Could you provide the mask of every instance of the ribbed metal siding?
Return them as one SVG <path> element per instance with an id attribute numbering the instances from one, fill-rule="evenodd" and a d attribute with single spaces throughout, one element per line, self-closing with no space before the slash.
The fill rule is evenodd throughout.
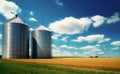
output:
<path id="1" fill-rule="evenodd" d="M 44 30 L 34 30 L 32 33 L 32 58 L 51 58 L 51 32 Z"/>
<path id="2" fill-rule="evenodd" d="M 3 59 L 10 58 L 28 58 L 29 56 L 29 27 L 27 25 L 19 23 L 9 23 L 9 22 L 3 25 L 3 39 L 2 43 L 3 41 L 2 46 L 2 50 L 3 58 L 2 56 Z"/>

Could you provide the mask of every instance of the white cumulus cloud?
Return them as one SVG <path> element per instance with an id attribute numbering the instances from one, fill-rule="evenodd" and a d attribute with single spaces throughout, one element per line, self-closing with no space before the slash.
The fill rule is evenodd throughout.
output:
<path id="1" fill-rule="evenodd" d="M 62 1 L 61 3 L 60 0 L 55 0 L 55 3 L 60 6 L 64 6 L 63 5 Z"/>
<path id="2" fill-rule="evenodd" d="M 33 11 L 30 11 L 29 13 L 32 17 L 34 15 Z"/>
<path id="3" fill-rule="evenodd" d="M 78 52 L 77 51 L 71 52 L 68 50 L 63 50 L 63 48 L 70 49 L 76 49 L 76 47 L 70 46 L 70 47 L 66 45 L 61 45 L 60 47 L 54 44 L 52 44 L 52 56 L 80 56 L 82 55 Z"/>
<path id="4" fill-rule="evenodd" d="M 99 54 L 104 54 L 104 52 L 102 51 L 100 52 L 97 53 Z"/>
<path id="5" fill-rule="evenodd" d="M 33 31 L 35 29 L 31 28 L 29 30 Z"/>
<path id="6" fill-rule="evenodd" d="M 52 46 L 52 49 L 59 49 L 59 47 L 54 44 L 50 45 Z"/>
<path id="7" fill-rule="evenodd" d="M 120 47 L 115 47 L 113 48 L 111 49 L 113 50 L 120 50 Z"/>
<path id="8" fill-rule="evenodd" d="M 53 49 L 52 52 L 52 56 L 62 56 L 62 51 L 58 49 L 56 50 L 57 49 Z"/>
<path id="9" fill-rule="evenodd" d="M 75 49 L 76 51 L 77 48 L 73 46 L 63 45 L 59 46 L 62 48 L 71 49 Z"/>
<path id="10" fill-rule="evenodd" d="M 120 21 L 120 19 L 119 15 L 120 17 L 119 13 L 114 13 L 114 15 L 113 15 L 109 18 L 107 18 L 107 23 L 109 24 L 114 23 Z"/>
<path id="11" fill-rule="evenodd" d="M 54 34 L 53 36 L 52 34 L 52 39 L 57 40 L 58 40 L 58 38 L 62 35 L 58 34 Z"/>
<path id="12" fill-rule="evenodd" d="M 83 50 L 89 50 L 94 52 L 95 51 L 101 51 L 101 49 L 95 46 L 88 45 L 88 46 L 81 47 L 80 49 Z"/>
<path id="13" fill-rule="evenodd" d="M 84 56 L 95 56 L 104 54 L 105 53 L 101 50 L 103 49 L 100 49 L 100 47 L 89 45 L 79 48 L 84 51 L 82 54 Z"/>
<path id="14" fill-rule="evenodd" d="M 83 41 L 90 42 L 96 42 L 100 43 L 109 41 L 111 39 L 109 38 L 105 38 L 103 34 L 96 34 L 94 35 L 82 36 L 77 37 L 77 39 L 73 39 L 72 42 L 85 42 Z"/>
<path id="15" fill-rule="evenodd" d="M 57 45 L 53 44 L 51 45 L 52 47 L 52 56 L 61 56 L 62 54 L 62 52 Z"/>
<path id="16" fill-rule="evenodd" d="M 30 20 L 29 21 L 33 22 L 37 22 L 37 19 L 36 19 L 32 17 L 28 19 Z"/>
<path id="17" fill-rule="evenodd" d="M 67 17 L 63 19 L 52 23 L 50 24 L 49 28 L 56 33 L 63 34 L 72 34 L 83 33 L 85 30 L 86 32 L 92 22 L 91 21 L 89 18 L 82 18 L 78 19 L 73 17 Z"/>
<path id="18" fill-rule="evenodd" d="M 105 17 L 100 15 L 96 15 L 91 17 L 87 17 L 77 18 L 70 16 L 72 17 L 65 17 L 64 19 L 58 20 L 52 23 L 50 23 L 49 27 L 53 32 L 61 34 L 67 34 L 71 35 L 81 33 L 83 33 L 88 30 L 91 25 L 95 28 L 100 26 L 104 24 L 105 22 L 105 24 L 109 24 L 113 23 L 118 22 L 120 21 L 119 13 L 116 13 L 114 14 L 110 17 Z"/>
<path id="19" fill-rule="evenodd" d="M 62 56 L 73 56 L 71 52 L 67 51 L 63 51 L 62 54 Z"/>
<path id="20" fill-rule="evenodd" d="M 111 45 L 116 46 L 120 46 L 120 41 L 113 41 L 111 44 Z"/>
<path id="21" fill-rule="evenodd" d="M 20 11 L 21 13 L 21 10 L 17 4 L 11 1 L 4 0 L 0 0 L 0 14 L 2 14 L 6 19 L 10 19 L 15 16 L 15 14 L 19 13 Z"/>
<path id="22" fill-rule="evenodd" d="M 93 25 L 94 27 L 98 27 L 104 23 L 106 18 L 102 16 L 99 15 L 95 15 L 97 16 L 93 16 L 91 19 L 93 20 Z"/>
<path id="23" fill-rule="evenodd" d="M 67 40 L 69 37 L 70 36 L 66 36 L 62 38 L 61 41 L 67 42 Z"/>
<path id="24" fill-rule="evenodd" d="M 52 56 L 73 56 L 79 54 L 74 52 L 75 53 L 73 53 L 69 51 L 63 50 L 61 50 L 62 46 L 61 48 L 57 46 L 54 44 L 52 44 Z M 71 48 L 71 47 L 67 49 L 73 49 L 73 47 Z M 64 49 L 64 46 L 63 47 Z M 65 46 L 65 48 L 66 48 L 66 47 Z"/>

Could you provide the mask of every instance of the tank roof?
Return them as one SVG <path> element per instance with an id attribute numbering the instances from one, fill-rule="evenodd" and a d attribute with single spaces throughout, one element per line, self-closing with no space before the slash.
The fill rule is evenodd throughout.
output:
<path id="1" fill-rule="evenodd" d="M 33 30 L 40 30 L 51 31 L 49 29 L 42 25 L 39 26 L 35 29 Z"/>
<path id="2" fill-rule="evenodd" d="M 21 23 L 27 25 L 20 19 L 22 18 L 18 17 L 18 15 L 14 15 L 16 16 L 7 21 L 10 23 Z"/>

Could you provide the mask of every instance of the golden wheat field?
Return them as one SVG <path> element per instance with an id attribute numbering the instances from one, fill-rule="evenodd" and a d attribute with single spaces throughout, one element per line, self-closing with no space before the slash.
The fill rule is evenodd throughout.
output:
<path id="1" fill-rule="evenodd" d="M 30 63 L 34 63 L 47 64 L 56 65 L 65 66 L 72 67 L 81 68 L 96 69 L 103 69 L 107 70 L 105 69 L 112 70 L 116 70 L 120 71 L 120 58 L 56 58 L 54 59 L 8 59 L 11 61 L 23 62 Z"/>

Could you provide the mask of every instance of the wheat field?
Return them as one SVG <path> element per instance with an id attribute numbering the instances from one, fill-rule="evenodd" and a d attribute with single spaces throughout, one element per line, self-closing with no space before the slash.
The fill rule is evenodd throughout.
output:
<path id="1" fill-rule="evenodd" d="M 77 68 L 83 68 L 92 69 L 96 69 L 107 70 L 120 71 L 120 58 L 57 58 L 53 59 L 8 59 L 11 61 L 23 62 L 28 63 L 34 63 L 47 64 L 54 65 L 65 66 Z"/>

